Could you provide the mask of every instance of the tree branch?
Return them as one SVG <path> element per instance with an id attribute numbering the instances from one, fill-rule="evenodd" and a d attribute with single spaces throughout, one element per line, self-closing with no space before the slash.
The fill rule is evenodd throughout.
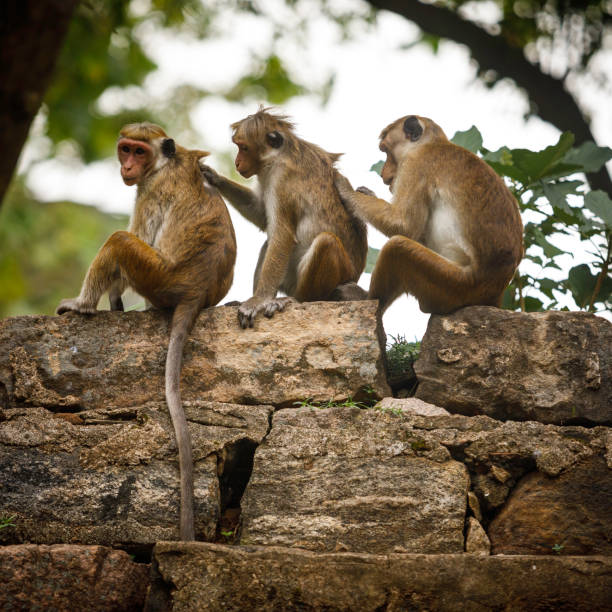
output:
<path id="1" fill-rule="evenodd" d="M 432 35 L 448 39 L 467 46 L 472 56 L 482 70 L 493 70 L 501 76 L 510 78 L 520 87 L 524 89 L 538 116 L 554 125 L 562 131 L 570 131 L 575 135 L 577 143 L 595 139 L 587 122 L 576 101 L 565 88 L 562 81 L 544 73 L 525 58 L 522 48 L 512 47 L 500 36 L 493 36 L 472 22 L 463 19 L 450 10 L 415 0 L 367 0 L 374 7 L 391 11 L 412 21 L 424 31 Z M 612 193 L 612 181 L 604 166 L 598 173 L 589 174 L 588 179 L 592 188 Z"/>

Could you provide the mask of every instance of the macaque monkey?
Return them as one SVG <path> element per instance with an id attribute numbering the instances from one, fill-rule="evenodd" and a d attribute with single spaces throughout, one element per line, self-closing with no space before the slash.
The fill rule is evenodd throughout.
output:
<path id="1" fill-rule="evenodd" d="M 216 305 L 226 294 L 231 286 L 236 253 L 235 234 L 227 208 L 218 193 L 203 185 L 198 159 L 209 153 L 197 150 L 187 150 L 179 146 L 158 126 L 146 122 L 123 126 L 117 146 L 123 181 L 127 185 L 137 184 L 136 202 L 128 231 L 118 231 L 112 234 L 99 251 L 88 270 L 79 297 L 62 300 L 57 309 L 57 314 L 73 311 L 89 314 L 95 313 L 101 296 L 108 291 L 112 310 L 122 310 L 121 293 L 130 286 L 156 308 L 173 309 L 165 374 L 165 394 L 175 433 L 179 453 L 181 492 L 180 540 L 195 540 L 194 519 L 193 469 L 191 440 L 180 398 L 180 377 L 183 349 L 188 335 L 201 309 Z"/>
<path id="2" fill-rule="evenodd" d="M 218 174 L 208 166 L 202 166 L 202 175 L 247 219 L 267 233 L 267 239 L 261 250 L 254 276 L 254 295 L 239 306 L 238 315 L 242 328 L 252 327 L 259 312 L 268 317 L 283 309 L 289 298 L 276 298 L 278 290 L 301 302 L 334 299 L 364 299 L 365 293 L 356 283 L 365 266 L 367 251 L 366 225 L 344 206 L 334 186 L 334 164 L 339 157 L 297 137 L 293 125 L 285 117 L 272 114 L 261 107 L 256 113 L 231 125 L 234 142 L 238 148 L 235 164 L 237 170 L 245 179 L 257 174 L 260 192 L 255 192 Z"/>
<path id="3" fill-rule="evenodd" d="M 412 115 L 397 120 L 385 128 L 380 135 L 380 148 L 387 156 L 382 172 L 383 181 L 389 186 L 393 196 L 390 204 L 363 187 L 354 191 L 346 178 L 336 173 L 335 184 L 345 204 L 380 231 L 391 238 L 381 250 L 372 275 L 368 298 L 379 300 L 381 313 L 401 294 L 408 293 L 416 297 L 423 312 L 445 314 L 467 305 L 500 305 L 503 292 L 511 280 L 523 254 L 522 224 L 516 201 L 502 180 L 484 161 L 465 149 L 450 142 L 438 125 L 429 119 Z"/>

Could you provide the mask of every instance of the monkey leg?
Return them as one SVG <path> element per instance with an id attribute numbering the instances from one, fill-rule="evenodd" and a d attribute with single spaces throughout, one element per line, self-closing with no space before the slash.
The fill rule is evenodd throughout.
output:
<path id="1" fill-rule="evenodd" d="M 354 268 L 346 251 L 341 241 L 335 234 L 328 232 L 322 232 L 316 237 L 307 251 L 302 258 L 298 267 L 298 280 L 294 298 L 302 302 L 309 301 L 326 300 L 338 285 L 352 280 L 355 273 Z"/>
<path id="2" fill-rule="evenodd" d="M 380 251 L 373 273 L 368 296 L 372 299 L 378 299 L 382 312 L 398 297 L 405 292 L 416 297 L 423 312 L 442 314 L 448 313 L 468 304 L 485 303 L 471 274 L 452 262 L 419 243 L 404 236 L 393 236 Z"/>
<path id="3" fill-rule="evenodd" d="M 106 291 L 113 290 L 113 298 L 116 298 L 115 288 L 121 279 L 157 307 L 171 307 L 177 303 L 179 296 L 173 283 L 169 265 L 160 253 L 128 231 L 116 231 L 109 237 L 92 262 L 87 273 L 79 297 L 62 301 L 56 311 L 59 315 L 69 310 L 73 310 L 84 313 L 94 313 L 101 297 Z"/>

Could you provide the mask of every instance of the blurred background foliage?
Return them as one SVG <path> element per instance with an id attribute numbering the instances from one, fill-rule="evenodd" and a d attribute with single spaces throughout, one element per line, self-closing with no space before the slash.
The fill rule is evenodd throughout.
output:
<path id="1" fill-rule="evenodd" d="M 296 82 L 283 60 L 282 37 L 304 38 L 314 11 L 335 23 L 344 39 L 355 35 L 355 23 L 366 27 L 376 21 L 376 8 L 390 8 L 422 27 L 421 43 L 436 51 L 443 36 L 466 44 L 481 67 L 479 77 L 490 86 L 504 77 L 504 64 L 483 69 L 482 57 L 488 53 L 459 27 L 464 21 L 476 25 L 499 44 L 522 51 L 527 63 L 559 81 L 585 74 L 603 90 L 611 86 L 590 61 L 610 31 L 612 6 L 609 0 L 566 2 L 531 0 L 495 1 L 499 15 L 493 24 L 479 21 L 479 5 L 492 4 L 483 0 L 457 0 L 424 5 L 414 0 L 400 3 L 383 0 L 371 0 L 367 3 L 329 3 L 322 0 L 280 0 L 266 3 L 253 0 L 84 0 L 78 5 L 39 115 L 48 144 L 46 159 L 66 153 L 87 163 L 112 156 L 120 126 L 137 118 L 162 123 L 172 133 L 189 130 L 189 111 L 205 96 L 215 94 L 230 100 L 265 100 L 277 105 L 304 93 L 316 94 L 324 105 L 334 85 L 333 74 L 322 86 Z M 599 192 L 590 195 L 583 179 L 573 178 L 572 171 L 594 171 L 583 153 L 563 175 L 554 165 L 525 175 L 521 169 L 529 152 L 501 150 L 492 153 L 483 149 L 474 131 L 462 145 L 479 152 L 509 182 L 523 210 L 537 215 L 526 223 L 526 247 L 529 260 L 540 267 L 540 274 L 529 273 L 515 279 L 505 306 L 530 310 L 559 306 L 560 293 L 573 296 L 579 308 L 610 307 L 610 194 Z M 93 256 L 111 232 L 127 226 L 127 218 L 70 202 L 40 203 L 26 191 L 24 176 L 15 178 L 0 210 L 0 316 L 34 313 L 52 313 L 59 299 L 75 293 Z M 157 67 L 146 47 L 149 34 L 160 31 L 196 40 L 217 35 L 219 19 L 231 9 L 265 17 L 272 31 L 267 54 L 255 58 L 249 70 L 226 90 L 213 92 L 182 84 L 159 99 L 145 96 L 143 84 Z M 554 280 L 548 272 L 558 266 L 559 249 L 549 241 L 550 236 L 571 233 L 593 245 L 593 263 L 572 268 L 563 278 Z M 555 150 L 556 162 L 572 165 L 570 136 L 565 134 Z M 109 92 L 116 92 L 122 104 L 111 111 L 104 110 L 99 101 Z M 532 104 L 530 112 L 544 116 L 537 104 Z M 370 252 L 368 266 L 374 265 L 375 253 Z M 434 25 L 428 28 L 429 13 L 434 14 Z"/>
<path id="2" fill-rule="evenodd" d="M 15 180 L 12 184 L 0 212 L 0 317 L 28 314 L 44 313 L 51 314 L 61 299 L 76 292 L 88 266 L 109 234 L 118 229 L 126 229 L 128 216 L 104 213 L 93 207 L 70 202 L 41 203 L 32 198 L 23 185 L 23 180 Z"/>

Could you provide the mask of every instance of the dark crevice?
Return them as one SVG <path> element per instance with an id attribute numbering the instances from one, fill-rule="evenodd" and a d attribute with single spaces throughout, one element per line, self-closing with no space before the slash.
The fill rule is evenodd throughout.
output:
<path id="1" fill-rule="evenodd" d="M 160 572 L 157 560 L 154 558 L 152 561 L 150 576 L 150 587 L 146 599 L 144 607 L 144 612 L 166 612 L 173 609 L 172 593 L 176 590 L 176 586 L 171 582 L 165 580 Z"/>
<path id="2" fill-rule="evenodd" d="M 150 564 L 152 560 L 152 555 L 154 544 L 121 544 L 112 547 L 116 549 L 125 551 L 132 559 L 135 563 L 146 564 Z"/>
<path id="3" fill-rule="evenodd" d="M 227 544 L 239 543 L 241 510 L 241 504 L 242 498 L 252 474 L 255 452 L 259 444 L 264 442 L 272 430 L 272 422 L 274 411 L 268 415 L 268 430 L 259 443 L 245 438 L 227 446 L 218 457 L 217 464 L 220 492 L 220 516 L 216 531 L 216 542 Z"/>
<path id="4" fill-rule="evenodd" d="M 237 540 L 241 509 L 241 500 L 252 473 L 254 453 L 258 445 L 254 441 L 244 438 L 232 444 L 225 447 L 217 462 L 220 492 L 220 516 L 215 541 L 233 545 Z"/>

